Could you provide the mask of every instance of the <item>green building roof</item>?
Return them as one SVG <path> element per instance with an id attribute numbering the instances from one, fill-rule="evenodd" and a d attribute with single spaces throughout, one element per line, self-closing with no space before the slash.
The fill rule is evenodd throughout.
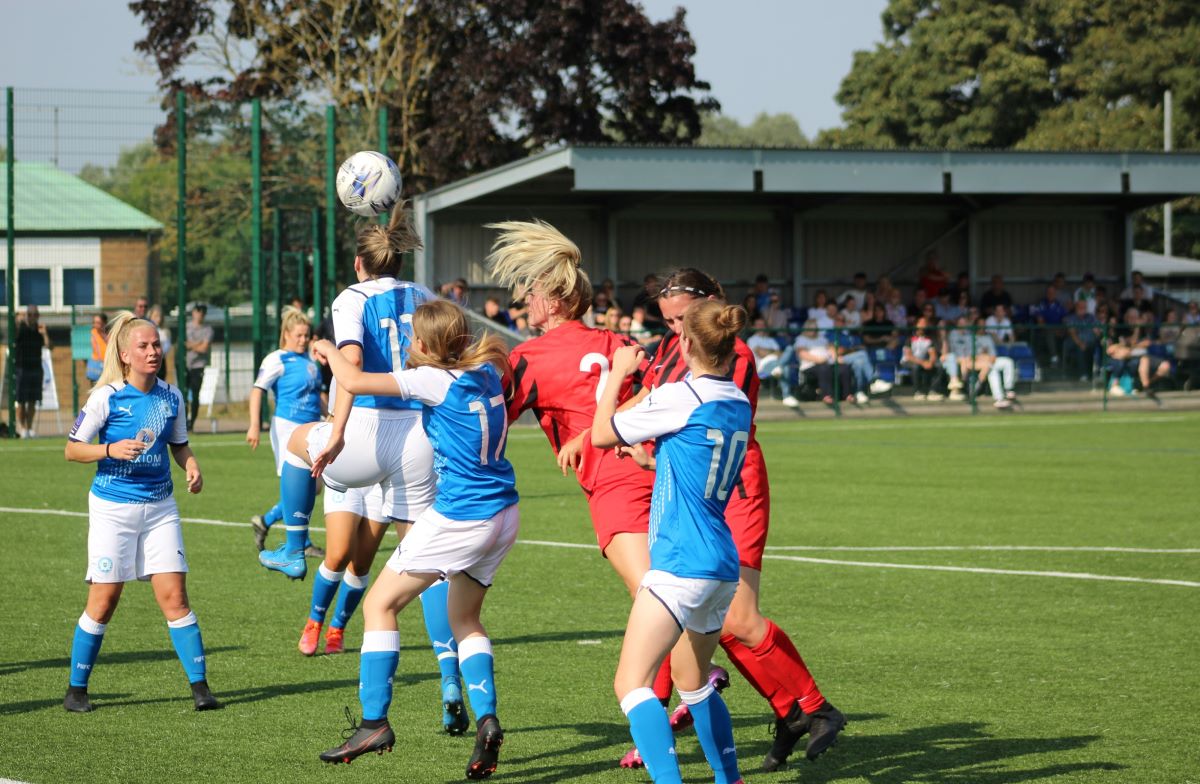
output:
<path id="1" fill-rule="evenodd" d="M 75 176 L 60 170 L 48 163 L 18 161 L 15 165 L 15 229 L 19 233 L 144 232 L 162 231 L 163 224 L 113 196 Z M 7 168 L 0 165 L 0 225 L 5 225 L 7 212 Z"/>

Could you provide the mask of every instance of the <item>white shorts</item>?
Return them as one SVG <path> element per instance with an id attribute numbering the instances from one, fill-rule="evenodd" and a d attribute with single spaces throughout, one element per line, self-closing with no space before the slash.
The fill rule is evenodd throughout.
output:
<path id="1" fill-rule="evenodd" d="M 293 432 L 302 424 L 276 416 L 272 418 L 270 429 L 270 440 L 275 459 L 277 476 L 281 476 L 283 466 L 285 462 L 302 469 L 308 470 L 309 466 L 300 458 L 289 451 L 288 444 Z"/>
<path id="2" fill-rule="evenodd" d="M 686 629 L 702 634 L 717 633 L 721 628 L 738 586 L 738 581 L 729 582 L 710 579 L 680 577 L 665 571 L 651 569 L 644 575 L 639 590 L 647 590 L 666 607 L 682 631 Z"/>
<path id="3" fill-rule="evenodd" d="M 113 502 L 89 493 L 88 568 L 85 581 L 99 583 L 122 583 L 134 580 L 147 580 L 153 574 L 176 572 L 188 572 L 178 511 L 174 498 L 144 504 Z"/>
<path id="4" fill-rule="evenodd" d="M 501 563 L 517 538 L 519 523 L 518 505 L 514 503 L 489 519 L 461 521 L 452 520 L 429 508 L 418 517 L 387 563 L 387 567 L 396 572 L 435 573 L 445 577 L 462 572 L 485 588 L 490 586 Z"/>
<path id="5" fill-rule="evenodd" d="M 324 495 L 323 507 L 325 516 L 334 513 L 351 513 L 369 520 L 382 523 L 390 523 L 391 519 L 382 514 L 383 492 L 379 484 L 363 488 L 347 488 L 344 492 L 328 488 Z"/>
<path id="6" fill-rule="evenodd" d="M 432 447 L 423 430 L 420 412 L 354 408 L 347 421 L 344 449 L 323 473 L 325 484 L 335 490 L 380 485 L 383 491 L 383 515 L 392 519 L 413 520 L 434 501 L 436 488 Z M 332 423 L 322 421 L 309 431 L 307 443 L 310 462 L 323 450 L 330 436 Z"/>

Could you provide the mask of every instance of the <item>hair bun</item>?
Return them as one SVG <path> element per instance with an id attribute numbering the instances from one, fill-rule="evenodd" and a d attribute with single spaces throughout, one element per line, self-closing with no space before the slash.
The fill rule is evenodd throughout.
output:
<path id="1" fill-rule="evenodd" d="M 747 321 L 747 313 L 741 306 L 735 305 L 727 305 L 721 311 L 718 318 L 718 322 L 723 329 L 729 333 L 738 333 L 743 329 Z"/>

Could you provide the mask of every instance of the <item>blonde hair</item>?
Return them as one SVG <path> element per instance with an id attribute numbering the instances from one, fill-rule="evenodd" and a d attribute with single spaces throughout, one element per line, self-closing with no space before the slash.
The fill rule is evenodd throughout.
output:
<path id="1" fill-rule="evenodd" d="M 367 225 L 358 230 L 356 236 L 356 255 L 361 258 L 364 271 L 371 277 L 397 276 L 401 271 L 404 253 L 422 248 L 422 242 L 413 223 L 411 212 L 405 209 L 405 203 L 400 203 L 393 210 L 387 227 L 376 224 Z"/>
<path id="2" fill-rule="evenodd" d="M 487 333 L 477 341 L 470 329 L 465 312 L 459 305 L 447 300 L 434 300 L 420 305 L 413 315 L 413 333 L 424 345 L 424 352 L 413 345 L 409 350 L 406 366 L 411 368 L 429 366 L 449 370 L 470 368 L 490 362 L 502 377 L 509 376 L 510 370 L 506 344 L 495 335 Z"/>
<path id="3" fill-rule="evenodd" d="M 285 306 L 281 312 L 279 349 L 285 349 L 286 335 L 297 325 L 303 325 L 311 328 L 311 321 L 307 315 L 302 311 L 292 306 Z"/>
<path id="4" fill-rule="evenodd" d="M 511 221 L 489 224 L 485 227 L 501 231 L 487 259 L 496 280 L 520 299 L 536 286 L 544 297 L 561 304 L 565 319 L 579 319 L 587 312 L 592 300 L 592 286 L 585 272 L 580 267 L 582 257 L 579 249 L 573 242 L 551 225 L 539 219 L 531 222 Z"/>
<path id="5" fill-rule="evenodd" d="M 683 334 L 687 336 L 691 344 L 691 355 L 711 368 L 722 368 L 733 355 L 737 336 L 745 326 L 747 319 L 746 311 L 740 306 L 728 305 L 712 300 L 704 300 L 690 305 L 683 315 Z"/>
<path id="6" fill-rule="evenodd" d="M 102 372 L 94 388 L 100 388 L 107 384 L 123 381 L 129 372 L 129 366 L 121 359 L 120 354 L 128 345 L 131 333 L 135 329 L 148 326 L 158 332 L 157 326 L 151 321 L 135 316 L 130 310 L 120 311 L 108 324 L 107 344 Z"/>

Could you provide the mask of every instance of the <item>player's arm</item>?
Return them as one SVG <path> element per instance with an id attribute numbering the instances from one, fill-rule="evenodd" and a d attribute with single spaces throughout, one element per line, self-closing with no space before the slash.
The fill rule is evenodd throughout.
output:
<path id="1" fill-rule="evenodd" d="M 636 371 L 644 354 L 642 347 L 638 345 L 620 347 L 614 352 L 611 370 L 595 411 L 591 433 L 592 445 L 598 448 L 610 448 L 624 443 L 613 428 L 611 419 L 616 412 L 621 388 L 626 378 Z"/>
<path id="2" fill-rule="evenodd" d="M 203 481 L 198 463 L 188 443 L 170 444 L 171 453 L 175 461 L 185 472 L 188 492 L 193 494 L 201 492 Z"/>
<path id="3" fill-rule="evenodd" d="M 329 366 L 339 385 L 339 391 L 344 390 L 352 395 L 373 395 L 396 396 L 400 393 L 392 373 L 368 373 L 361 370 L 361 350 L 354 346 L 346 346 L 339 350 L 329 341 L 322 340 L 313 344 L 314 353 Z M 344 421 L 340 431 L 337 426 L 337 416 L 343 408 L 342 395 L 339 394 L 336 404 L 334 428 L 336 432 L 344 431 Z M 349 351 L 357 354 L 358 361 L 354 362 L 345 355 Z M 348 419 L 349 410 L 347 406 L 346 414 Z"/>
<path id="4" fill-rule="evenodd" d="M 65 451 L 65 459 L 71 462 L 88 463 L 94 463 L 107 458 L 127 461 L 136 459 L 145 449 L 146 445 L 141 441 L 134 439 L 124 439 L 119 441 L 107 443 L 92 443 L 73 440 L 68 440 Z"/>

